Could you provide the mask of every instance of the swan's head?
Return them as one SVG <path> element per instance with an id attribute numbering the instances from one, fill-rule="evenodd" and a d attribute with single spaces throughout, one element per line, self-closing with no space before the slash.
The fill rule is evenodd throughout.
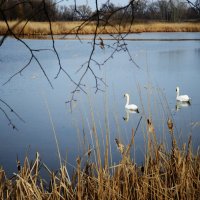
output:
<path id="1" fill-rule="evenodd" d="M 176 92 L 179 93 L 179 87 L 177 85 L 176 90 Z"/>
<path id="2" fill-rule="evenodd" d="M 125 92 L 124 97 L 128 98 L 130 96 L 128 95 L 130 94 L 126 93 Z"/>

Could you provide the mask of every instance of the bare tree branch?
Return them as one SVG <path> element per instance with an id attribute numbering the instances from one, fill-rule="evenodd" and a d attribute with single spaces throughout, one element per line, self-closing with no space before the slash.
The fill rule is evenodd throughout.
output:
<path id="1" fill-rule="evenodd" d="M 194 3 L 189 0 L 186 0 L 186 1 L 190 6 L 191 4 L 191 7 L 195 9 L 195 11 L 196 9 L 199 15 L 200 13 L 200 5 Z"/>
<path id="2" fill-rule="evenodd" d="M 0 109 L 3 113 L 9 122 L 9 124 L 7 125 L 9 125 L 14 129 L 18 131 L 18 130 L 14 124 L 13 125 L 12 121 L 5 111 L 5 110 L 0 107 Z"/>
<path id="3" fill-rule="evenodd" d="M 0 102 L 9 109 L 11 113 L 12 113 L 20 120 L 25 123 L 25 120 L 13 109 L 10 105 L 0 98 Z M 3 107 L 1 105 L 0 108 L 1 111 L 4 115 L 8 121 L 9 122 L 8 126 L 9 125 L 14 129 L 18 131 L 18 130 L 15 124 L 14 124 L 9 116 L 5 110 L 6 109 L 1 108 Z"/>
<path id="4" fill-rule="evenodd" d="M 22 122 L 26 122 L 25 121 L 13 108 L 7 104 L 4 100 L 0 99 L 0 103 L 1 101 L 4 105 L 10 109 L 10 112 L 14 113 Z"/>
<path id="5" fill-rule="evenodd" d="M 132 1 L 127 5 L 123 7 L 119 8 L 114 11 L 108 16 L 106 20 L 100 18 L 101 13 L 98 8 L 98 0 L 95 0 L 96 6 L 96 11 L 94 15 L 90 17 L 77 27 L 77 31 L 76 35 L 78 35 L 80 30 L 84 27 L 87 23 L 88 22 L 96 17 L 96 25 L 95 30 L 93 34 L 93 38 L 91 42 L 92 47 L 88 60 L 83 64 L 81 66 L 76 72 L 77 73 L 83 70 L 82 74 L 79 80 L 78 84 L 72 93 L 71 99 L 65 103 L 70 103 L 70 108 L 71 106 L 72 108 L 71 103 L 74 99 L 75 95 L 78 90 L 78 86 L 83 83 L 82 82 L 85 76 L 88 72 L 90 72 L 94 78 L 95 84 L 95 94 L 99 91 L 104 91 L 100 88 L 100 84 L 101 82 L 104 86 L 108 85 L 104 82 L 102 78 L 98 77 L 95 73 L 92 66 L 92 63 L 95 63 L 101 70 L 101 66 L 102 66 L 112 58 L 114 57 L 115 53 L 122 51 L 127 52 L 130 61 L 138 68 L 140 68 L 139 65 L 135 62 L 130 53 L 125 42 L 126 37 L 130 32 L 131 27 L 134 20 L 133 11 L 133 5 Z M 113 52 L 101 63 L 97 62 L 93 57 L 95 50 L 95 46 L 99 46 L 101 45 L 95 41 L 99 40 L 102 44 L 102 38 L 97 39 L 98 35 L 98 31 L 100 24 L 101 21 L 104 22 L 104 26 L 105 28 L 107 24 L 111 26 L 115 29 L 117 29 L 115 26 L 109 23 L 109 19 L 117 12 L 121 10 L 123 10 L 127 11 L 128 7 L 129 9 L 131 6 L 132 16 L 129 31 L 123 36 L 120 31 L 120 29 L 119 28 L 119 33 L 117 37 L 112 36 L 113 38 L 116 42 L 113 44 L 114 46 L 104 44 L 104 47 L 112 48 Z"/>

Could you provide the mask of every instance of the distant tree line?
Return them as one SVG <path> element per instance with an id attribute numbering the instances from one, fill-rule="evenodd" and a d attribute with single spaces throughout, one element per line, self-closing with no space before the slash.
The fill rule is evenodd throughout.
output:
<path id="1" fill-rule="evenodd" d="M 109 20 L 116 21 L 116 22 L 123 18 L 127 20 L 131 18 L 134 12 L 134 20 L 154 20 L 167 21 L 171 22 L 188 20 L 195 19 L 199 19 L 200 15 L 200 0 L 196 0 L 196 2 L 191 5 L 188 0 L 157 0 L 150 2 L 147 0 L 132 0 L 132 8 L 126 9 L 121 9 L 117 6 L 112 3 L 107 2 L 107 3 L 101 5 L 99 11 L 99 17 L 107 20 L 106 17 L 109 16 Z M 45 15 L 44 10 L 44 1 L 40 0 L 0 0 L 0 7 L 6 14 L 7 20 L 14 20 L 18 19 L 22 20 L 43 21 L 47 21 L 46 13 Z M 45 9 L 47 10 L 52 21 L 71 21 L 84 20 L 90 18 L 92 19 L 92 16 L 96 16 L 94 12 L 89 5 L 81 5 L 61 6 L 54 0 L 45 0 Z M 0 14 L 0 20 L 2 20 L 2 16 Z M 33 16 L 29 15 L 34 12 Z"/>

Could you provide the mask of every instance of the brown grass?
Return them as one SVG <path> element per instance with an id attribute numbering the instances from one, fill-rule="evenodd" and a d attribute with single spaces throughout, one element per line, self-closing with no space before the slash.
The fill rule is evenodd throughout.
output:
<path id="1" fill-rule="evenodd" d="M 191 23 L 187 22 L 183 23 L 171 23 L 153 22 L 150 22 L 146 23 L 136 23 L 131 26 L 128 24 L 121 26 L 116 25 L 114 26 L 99 26 L 97 32 L 98 33 L 102 34 L 106 34 L 111 33 L 109 34 L 120 33 L 125 33 L 130 32 L 134 33 L 143 32 L 200 32 L 200 23 Z M 95 32 L 96 26 L 94 22 L 87 23 L 79 22 L 52 22 L 52 26 L 53 34 L 77 34 L 75 33 L 84 34 L 92 34 Z M 19 22 L 15 21 L 11 21 L 10 20 L 9 25 L 14 33 L 20 35 L 49 35 L 50 33 L 49 23 L 47 22 L 28 22 L 27 25 L 24 21 L 17 24 Z M 6 34 L 7 30 L 8 30 L 5 22 L 0 22 L 0 35 L 2 35 Z"/>
<path id="2" fill-rule="evenodd" d="M 4 170 L 0 168 L 0 199 L 86 199 L 159 199 L 200 199 L 200 158 L 198 152 L 194 155 L 191 148 L 191 139 L 190 137 L 187 146 L 185 145 L 181 148 L 178 147 L 172 131 L 171 136 L 171 148 L 168 152 L 162 144 L 156 146 L 156 143 L 151 135 L 148 136 L 148 145 L 143 166 L 137 166 L 130 158 L 130 148 L 134 145 L 134 130 L 129 144 L 120 149 L 120 141 L 117 139 L 117 146 L 119 149 L 119 156 L 121 156 L 121 161 L 113 166 L 103 165 L 98 161 L 97 163 L 92 161 L 90 157 L 92 152 L 89 148 L 86 162 L 83 166 L 82 158 L 77 157 L 77 165 L 72 180 L 70 180 L 67 174 L 67 167 L 64 165 L 61 166 L 58 174 L 51 172 L 44 164 L 43 166 L 49 171 L 50 177 L 50 183 L 46 183 L 40 176 L 39 166 L 40 164 L 39 153 L 36 154 L 36 158 L 32 165 L 30 163 L 27 157 L 25 158 L 24 163 L 20 170 L 16 173 L 12 179 L 7 178 Z M 97 134 L 95 128 L 93 128 L 93 134 Z"/>

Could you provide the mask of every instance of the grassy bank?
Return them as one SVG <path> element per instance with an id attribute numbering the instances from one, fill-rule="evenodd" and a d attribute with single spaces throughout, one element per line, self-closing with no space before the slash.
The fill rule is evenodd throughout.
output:
<path id="1" fill-rule="evenodd" d="M 130 28 L 130 25 L 125 25 L 121 26 L 115 25 L 117 26 L 99 26 L 98 30 L 96 31 L 100 34 L 106 34 L 111 33 L 109 34 L 120 33 L 125 33 L 130 32 L 134 33 L 147 32 L 200 32 L 200 23 L 160 23 L 158 22 L 152 23 L 148 22 L 150 23 L 139 23 L 133 24 Z M 96 27 L 95 23 L 71 22 L 52 22 L 52 28 L 53 34 L 77 34 L 75 33 L 84 34 L 93 34 L 95 31 Z M 27 35 L 48 35 L 50 34 L 50 30 L 49 23 L 45 22 L 28 22 L 26 25 L 26 22 L 22 22 L 18 24 L 17 23 L 19 22 L 15 21 L 10 21 L 8 26 L 12 27 L 12 31 L 16 34 Z M 8 30 L 5 22 L 0 22 L 0 35 L 2 35 L 6 34 L 7 30 Z"/>
<path id="2" fill-rule="evenodd" d="M 192 154 L 191 139 L 190 137 L 188 143 L 179 148 L 172 132 L 171 135 L 171 149 L 166 150 L 164 144 L 157 144 L 155 135 L 148 135 L 147 145 L 147 149 L 143 165 L 138 166 L 131 160 L 130 153 L 130 148 L 135 145 L 134 140 L 134 130 L 130 142 L 127 146 L 123 146 L 120 141 L 116 140 L 118 150 L 121 161 L 114 165 L 109 165 L 105 150 L 105 157 L 104 164 L 101 164 L 99 152 L 97 148 L 97 161 L 93 162 L 90 155 L 93 154 L 93 150 L 89 149 L 86 155 L 87 159 L 83 161 L 79 156 L 77 159 L 77 165 L 74 170 L 74 174 L 71 179 L 68 175 L 66 165 L 60 166 L 60 170 L 56 174 L 48 169 L 47 166 L 43 165 L 49 172 L 50 182 L 46 182 L 40 175 L 40 170 L 41 166 L 39 154 L 36 154 L 36 158 L 34 162 L 30 162 L 26 157 L 21 167 L 18 166 L 19 171 L 10 179 L 7 178 L 4 170 L 0 168 L 0 199 L 87 199 L 136 199 L 196 199 L 200 199 L 200 158 L 198 152 Z M 95 134 L 95 128 L 93 128 L 93 134 Z"/>

